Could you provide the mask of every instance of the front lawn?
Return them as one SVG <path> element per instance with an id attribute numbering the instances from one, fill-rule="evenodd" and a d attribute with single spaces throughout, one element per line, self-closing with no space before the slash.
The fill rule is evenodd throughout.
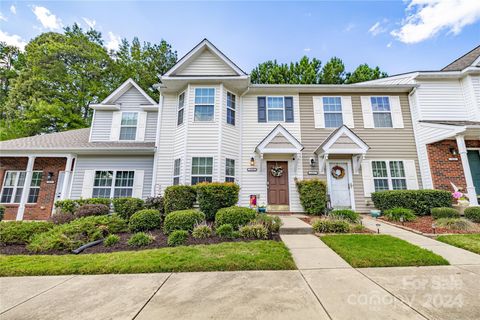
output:
<path id="1" fill-rule="evenodd" d="M 475 253 L 480 254 L 480 234 L 469 234 L 467 235 L 444 235 L 437 237 L 437 241 L 438 240 L 451 245 L 468 250 Z"/>
<path id="2" fill-rule="evenodd" d="M 444 265 L 449 265 L 448 261 L 428 250 L 419 247 L 397 238 L 387 235 L 330 235 L 319 238 L 324 242 L 351 265 L 356 268 L 375 267 L 421 266 Z"/>
<path id="3" fill-rule="evenodd" d="M 0 255 L 0 276 L 62 275 L 69 274 L 93 274 L 126 273 L 179 272 L 210 271 L 261 270 L 286 270 L 297 269 L 290 253 L 282 242 L 270 241 L 253 241 L 249 242 L 234 242 L 209 245 L 186 246 L 136 251 L 128 251 L 108 253 L 72 255 Z"/>

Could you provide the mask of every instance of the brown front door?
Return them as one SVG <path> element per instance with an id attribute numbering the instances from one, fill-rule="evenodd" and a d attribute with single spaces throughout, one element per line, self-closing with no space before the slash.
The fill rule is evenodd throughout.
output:
<path id="1" fill-rule="evenodd" d="M 288 168 L 288 162 L 284 161 L 268 161 L 267 164 L 267 179 L 268 201 L 268 205 L 289 205 L 289 201 Z M 275 168 L 283 168 L 283 173 L 279 176 L 274 176 L 271 170 Z"/>

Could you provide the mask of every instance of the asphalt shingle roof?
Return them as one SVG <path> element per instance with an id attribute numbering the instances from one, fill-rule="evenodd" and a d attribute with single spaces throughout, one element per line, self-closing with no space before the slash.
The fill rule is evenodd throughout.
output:
<path id="1" fill-rule="evenodd" d="M 480 121 L 462 121 L 444 120 L 422 120 L 419 122 L 438 124 L 448 125 L 459 126 L 479 125 L 480 125 Z"/>
<path id="2" fill-rule="evenodd" d="M 441 71 L 460 71 L 472 65 L 475 60 L 480 56 L 480 45 L 475 48 L 469 52 L 454 61 L 442 69 Z"/>

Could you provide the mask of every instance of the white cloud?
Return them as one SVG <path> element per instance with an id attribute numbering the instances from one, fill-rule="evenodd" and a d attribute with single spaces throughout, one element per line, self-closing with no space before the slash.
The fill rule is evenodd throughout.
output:
<path id="1" fill-rule="evenodd" d="M 373 25 L 372 25 L 368 31 L 370 33 L 374 36 L 376 36 L 387 31 L 387 28 L 384 26 L 382 26 L 388 22 L 388 20 L 387 19 L 383 19 L 383 21 L 378 21 Z"/>
<path id="2" fill-rule="evenodd" d="M 8 21 L 7 17 L 5 17 L 0 11 L 0 21 Z"/>
<path id="3" fill-rule="evenodd" d="M 306 52 L 310 52 L 311 50 L 311 48 L 304 48 L 305 53 Z"/>
<path id="4" fill-rule="evenodd" d="M 89 28 L 94 28 L 96 24 L 96 21 L 95 20 L 84 17 L 82 17 L 83 21 L 86 23 Z"/>
<path id="5" fill-rule="evenodd" d="M 418 43 L 433 37 L 443 30 L 448 30 L 449 33 L 458 34 L 467 25 L 474 23 L 480 19 L 480 1 L 476 0 L 450 0 L 446 1 L 438 0 L 409 0 L 411 1 L 406 10 L 406 18 L 402 21 L 402 25 L 400 29 L 394 30 L 390 34 L 400 41 L 408 44 Z"/>
<path id="6" fill-rule="evenodd" d="M 355 28 L 355 24 L 354 23 L 350 23 L 345 27 L 344 31 L 347 32 L 349 32 Z"/>
<path id="7" fill-rule="evenodd" d="M 116 36 L 113 32 L 109 31 L 108 34 L 108 41 L 106 42 L 106 46 L 107 50 L 116 50 L 119 48 L 121 40 L 121 37 L 117 35 Z"/>
<path id="8" fill-rule="evenodd" d="M 25 40 L 24 40 L 18 35 L 11 35 L 6 32 L 4 32 L 0 30 L 0 40 L 1 42 L 5 42 L 9 45 L 12 45 L 18 47 L 19 47 L 22 51 L 27 43 Z"/>
<path id="9" fill-rule="evenodd" d="M 389 42 L 386 46 L 387 48 L 391 48 L 392 44 L 392 42 Z"/>
<path id="10" fill-rule="evenodd" d="M 16 13 L 16 9 L 15 5 L 12 4 L 10 7 L 10 12 L 15 15 L 16 15 L 17 11 Z"/>
<path id="11" fill-rule="evenodd" d="M 32 10 L 36 17 L 40 22 L 45 29 L 53 30 L 57 30 L 62 28 L 63 25 L 61 19 L 56 16 L 52 13 L 51 14 L 50 10 L 44 7 L 37 6 L 33 6 Z"/>

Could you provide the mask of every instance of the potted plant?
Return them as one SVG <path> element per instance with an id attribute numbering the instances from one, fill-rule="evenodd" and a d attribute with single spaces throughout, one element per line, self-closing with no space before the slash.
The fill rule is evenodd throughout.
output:
<path id="1" fill-rule="evenodd" d="M 257 207 L 258 214 L 259 213 L 266 213 L 267 209 L 266 205 L 264 204 L 266 203 L 263 203 Z"/>

